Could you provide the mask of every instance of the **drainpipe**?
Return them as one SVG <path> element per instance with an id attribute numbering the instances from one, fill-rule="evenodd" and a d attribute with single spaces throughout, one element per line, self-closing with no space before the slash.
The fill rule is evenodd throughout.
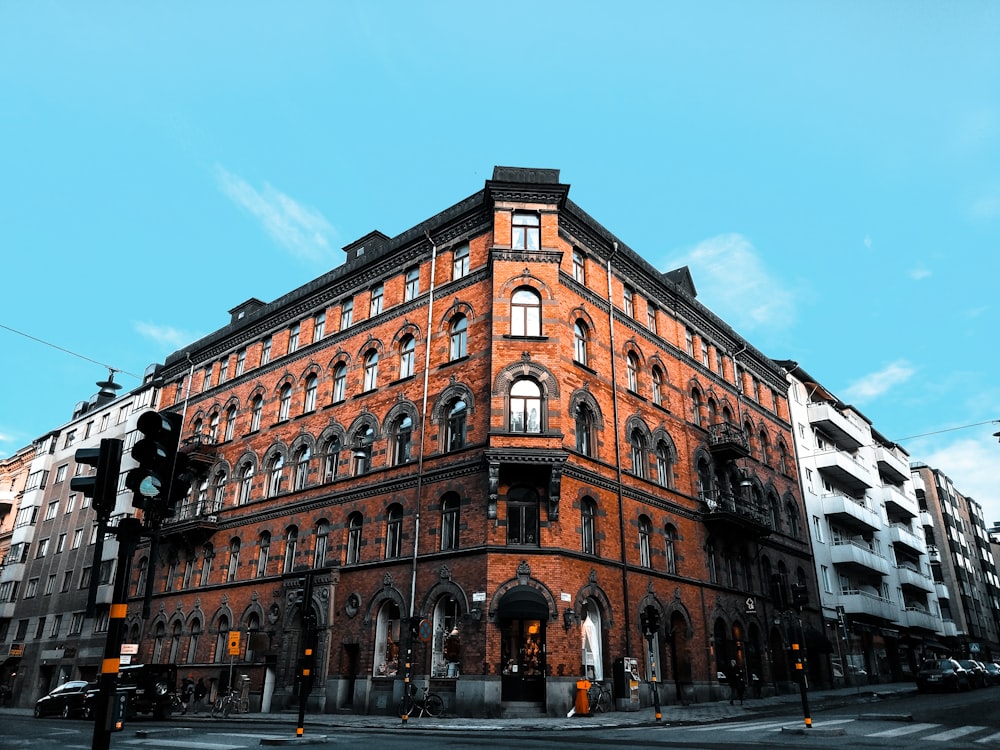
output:
<path id="1" fill-rule="evenodd" d="M 613 412 L 615 459 L 617 474 L 617 493 L 621 558 L 622 583 L 625 605 L 624 612 L 625 648 L 627 656 L 632 656 L 632 637 L 630 621 L 631 606 L 628 582 L 628 569 L 626 551 L 625 522 L 623 502 L 623 475 L 621 465 L 621 445 L 618 392 L 616 374 L 616 355 L 613 294 L 612 293 L 612 261 L 618 250 L 618 242 L 614 241 L 612 250 L 607 262 L 607 296 L 609 304 L 609 318 L 611 365 L 611 378 L 613 401 Z"/>

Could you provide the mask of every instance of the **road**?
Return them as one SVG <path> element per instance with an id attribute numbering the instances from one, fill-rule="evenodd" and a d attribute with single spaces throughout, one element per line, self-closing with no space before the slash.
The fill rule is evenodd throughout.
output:
<path id="1" fill-rule="evenodd" d="M 377 746 L 378 750 L 421 750 L 425 748 L 517 748 L 521 750 L 546 750 L 598 748 L 697 748 L 707 750 L 753 747 L 812 748 L 895 748 L 922 749 L 1000 747 L 1000 713 L 995 709 L 1000 687 L 958 695 L 916 696 L 813 712 L 813 730 L 800 735 L 785 728 L 803 730 L 802 714 L 790 708 L 782 714 L 707 725 L 598 727 L 522 732 L 496 728 L 498 722 L 482 723 L 476 728 L 462 729 L 459 722 L 447 731 L 422 729 L 416 724 L 403 728 L 326 727 L 307 721 L 304 740 L 326 739 L 312 747 L 345 748 Z M 111 747 L 204 750 L 243 750 L 260 747 L 263 738 L 283 737 L 295 745 L 307 743 L 294 740 L 295 722 L 287 717 L 268 725 L 246 721 L 187 721 L 182 716 L 167 722 L 133 722 L 126 730 L 113 736 Z M 0 737 L 0 750 L 89 750 L 92 727 L 85 721 L 52 719 L 38 720 L 22 715 L 2 715 L 3 733 Z M 148 733 L 148 737 L 137 736 L 137 731 Z"/>

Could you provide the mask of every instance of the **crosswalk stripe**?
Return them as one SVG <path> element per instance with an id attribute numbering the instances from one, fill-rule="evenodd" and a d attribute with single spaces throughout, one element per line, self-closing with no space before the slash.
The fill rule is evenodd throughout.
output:
<path id="1" fill-rule="evenodd" d="M 780 727 L 788 723 L 788 720 L 780 722 L 756 722 L 749 724 L 744 722 L 716 724 L 706 725 L 692 728 L 691 731 L 696 732 L 723 731 L 743 731 L 766 730 L 776 727 Z"/>
<path id="2" fill-rule="evenodd" d="M 1000 742 L 1000 732 L 998 732 L 979 739 L 975 740 L 976 743 L 986 744 L 990 744 Z"/>
<path id="3" fill-rule="evenodd" d="M 897 737 L 931 729 L 941 726 L 940 724 L 930 723 L 918 723 L 893 729 L 891 729 L 865 735 L 868 737 Z"/>
<path id="4" fill-rule="evenodd" d="M 962 726 L 954 729 L 923 737 L 922 740 L 935 741 L 946 741 L 959 738 L 968 734 L 980 731 L 986 728 L 982 726 Z"/>

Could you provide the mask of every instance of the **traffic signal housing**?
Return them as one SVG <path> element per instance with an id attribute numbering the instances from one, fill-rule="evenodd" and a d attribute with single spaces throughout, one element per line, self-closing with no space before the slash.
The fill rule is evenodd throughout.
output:
<path id="1" fill-rule="evenodd" d="M 640 627 L 646 637 L 652 637 L 658 631 L 659 625 L 659 612 L 651 605 L 645 607 L 640 613 Z"/>
<path id="2" fill-rule="evenodd" d="M 131 455 L 140 465 L 128 473 L 125 484 L 133 493 L 133 506 L 162 518 L 174 515 L 176 503 L 186 495 L 191 482 L 188 457 L 179 451 L 182 418 L 180 414 L 166 411 L 161 412 L 147 411 L 140 415 L 137 421 L 137 428 L 144 436 L 133 445 Z"/>
<path id="3" fill-rule="evenodd" d="M 808 589 L 806 585 L 801 583 L 792 583 L 790 587 L 791 588 L 792 602 L 793 607 L 800 610 L 808 604 L 809 600 Z"/>
<path id="4" fill-rule="evenodd" d="M 96 473 L 88 475 L 72 477 L 70 484 L 71 491 L 81 492 L 86 496 L 91 498 L 91 505 L 100 517 L 108 518 L 114 509 L 117 493 L 117 486 L 123 450 L 121 439 L 102 439 L 99 448 L 80 448 L 75 453 L 76 464 L 86 464 L 96 468 Z"/>

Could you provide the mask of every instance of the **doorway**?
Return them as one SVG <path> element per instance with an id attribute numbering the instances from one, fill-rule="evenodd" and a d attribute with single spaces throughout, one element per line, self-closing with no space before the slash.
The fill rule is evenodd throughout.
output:
<path id="1" fill-rule="evenodd" d="M 542 620 L 534 619 L 509 619 L 501 622 L 501 655 L 503 667 L 501 689 L 501 701 L 511 701 L 541 702 L 545 700 L 545 626 Z"/>

